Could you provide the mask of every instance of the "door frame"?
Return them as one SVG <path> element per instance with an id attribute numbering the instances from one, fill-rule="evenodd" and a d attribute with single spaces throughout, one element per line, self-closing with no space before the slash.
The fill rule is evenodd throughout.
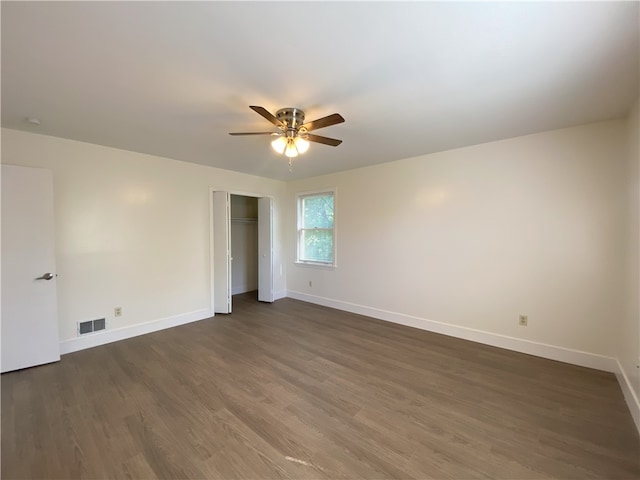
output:
<path id="1" fill-rule="evenodd" d="M 210 230 L 209 234 L 210 254 L 210 307 L 211 315 L 215 317 L 215 307 L 214 296 L 216 286 L 214 280 L 214 236 L 213 199 L 214 197 L 213 192 L 226 192 L 230 195 L 234 195 L 259 198 L 270 198 L 272 207 L 270 213 L 271 235 L 271 239 L 273 239 L 274 213 L 275 198 L 274 195 L 266 195 L 262 193 L 249 192 L 236 190 L 231 190 L 227 188 L 223 188 L 209 187 L 209 216 Z M 271 279 L 273 279 L 274 268 L 273 255 L 273 240 L 270 254 L 270 259 L 269 266 Z M 272 287 L 271 298 L 275 298 L 273 280 L 272 282 L 271 289 Z"/>

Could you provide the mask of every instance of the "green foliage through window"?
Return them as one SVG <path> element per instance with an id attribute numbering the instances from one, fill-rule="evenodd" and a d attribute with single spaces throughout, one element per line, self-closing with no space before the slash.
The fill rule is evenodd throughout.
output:
<path id="1" fill-rule="evenodd" d="M 314 262 L 332 264 L 334 260 L 334 196 L 333 192 L 299 196 L 298 201 L 298 256 L 299 261 Z"/>

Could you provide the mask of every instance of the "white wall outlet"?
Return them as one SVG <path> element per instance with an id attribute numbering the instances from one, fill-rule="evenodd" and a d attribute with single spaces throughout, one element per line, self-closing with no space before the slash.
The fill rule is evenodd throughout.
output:
<path id="1" fill-rule="evenodd" d="M 122 307 L 115 307 L 114 310 L 114 316 L 117 317 L 122 316 Z"/>
<path id="2" fill-rule="evenodd" d="M 522 326 L 527 326 L 528 324 L 528 316 L 524 315 L 519 315 L 519 325 Z"/>
<path id="3" fill-rule="evenodd" d="M 312 282 L 310 279 L 308 283 L 309 287 L 312 287 Z"/>

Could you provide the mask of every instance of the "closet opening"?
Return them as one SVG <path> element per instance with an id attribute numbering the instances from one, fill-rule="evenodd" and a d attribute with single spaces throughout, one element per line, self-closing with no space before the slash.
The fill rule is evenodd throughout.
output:
<path id="1" fill-rule="evenodd" d="M 233 297 L 241 295 L 243 299 L 249 299 L 258 301 L 258 261 L 259 257 L 258 248 L 258 198 L 231 194 L 230 199 L 230 226 L 231 248 L 231 275 L 232 283 L 231 288 Z"/>
<path id="2" fill-rule="evenodd" d="M 256 297 L 254 301 L 270 303 L 274 301 L 273 284 L 273 250 L 272 246 L 273 198 L 269 197 L 239 192 L 234 193 L 210 188 L 211 223 L 210 232 L 211 309 L 214 314 L 221 313 L 228 314 L 232 312 L 233 296 Z"/>

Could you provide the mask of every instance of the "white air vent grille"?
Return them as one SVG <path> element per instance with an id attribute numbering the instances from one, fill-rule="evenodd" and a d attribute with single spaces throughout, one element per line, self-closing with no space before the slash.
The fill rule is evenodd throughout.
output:
<path id="1" fill-rule="evenodd" d="M 78 335 L 83 335 L 96 332 L 102 330 L 106 329 L 106 318 L 102 318 L 98 319 L 81 322 L 78 322 Z"/>

